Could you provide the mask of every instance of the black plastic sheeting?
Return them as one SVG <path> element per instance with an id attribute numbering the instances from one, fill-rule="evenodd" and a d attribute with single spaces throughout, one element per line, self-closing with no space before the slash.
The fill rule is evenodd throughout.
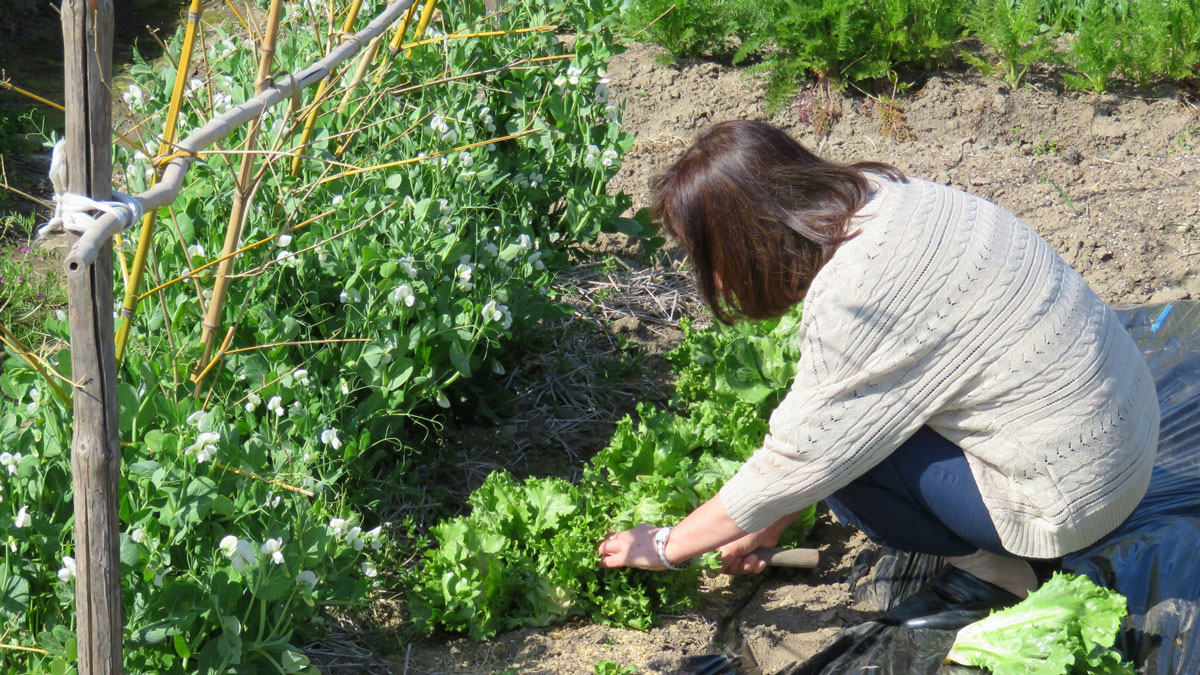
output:
<path id="1" fill-rule="evenodd" d="M 1200 675 L 1200 632 L 1194 630 L 1200 614 L 1200 300 L 1121 309 L 1117 312 L 1143 351 L 1156 384 L 1162 416 L 1158 454 L 1147 495 L 1127 521 L 1095 545 L 1063 558 L 1061 570 L 1089 576 L 1095 583 L 1118 591 L 1127 597 L 1129 612 L 1115 646 L 1136 665 L 1140 675 Z M 942 664 L 957 631 L 902 628 L 868 622 L 840 631 L 832 644 L 820 653 L 784 671 L 790 675 L 841 675 L 845 674 L 902 675 L 979 673 L 977 669 Z M 935 576 L 943 564 L 940 559 L 885 550 L 857 564 L 858 600 L 870 601 L 882 611 L 895 606 Z M 740 671 L 758 670 L 742 658 Z"/>

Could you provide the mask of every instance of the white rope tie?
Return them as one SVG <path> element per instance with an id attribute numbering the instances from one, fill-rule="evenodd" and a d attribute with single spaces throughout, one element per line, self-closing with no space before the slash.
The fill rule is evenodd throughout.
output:
<path id="1" fill-rule="evenodd" d="M 124 232 L 141 220 L 144 210 L 140 200 L 113 189 L 111 201 L 98 201 L 84 195 L 66 191 L 67 169 L 65 147 L 65 138 L 56 144 L 53 150 L 49 176 L 55 193 L 53 197 L 55 212 L 53 218 L 38 230 L 38 240 L 50 234 L 69 231 L 82 236 L 98 223 L 98 217 L 92 213 L 109 214 L 117 217 L 121 223 L 120 232 Z"/>

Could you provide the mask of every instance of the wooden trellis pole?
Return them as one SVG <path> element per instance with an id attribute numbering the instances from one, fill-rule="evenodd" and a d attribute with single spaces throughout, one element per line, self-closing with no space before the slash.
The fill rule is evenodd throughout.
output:
<path id="1" fill-rule="evenodd" d="M 84 675 L 122 673 L 122 612 L 120 587 L 118 489 L 120 456 L 113 316 L 113 259 L 111 238 L 105 238 L 94 262 L 86 263 L 72 255 L 65 262 L 69 299 L 74 415 L 71 456 L 74 492 L 78 671 Z M 113 19 L 112 0 L 63 0 L 62 9 L 66 119 L 67 191 L 102 200 L 111 199 L 111 78 Z M 71 234 L 73 246 L 78 235 Z"/>

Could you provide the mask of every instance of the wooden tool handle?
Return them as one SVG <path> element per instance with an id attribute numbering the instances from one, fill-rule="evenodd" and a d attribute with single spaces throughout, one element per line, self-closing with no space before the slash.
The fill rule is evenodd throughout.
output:
<path id="1" fill-rule="evenodd" d="M 819 553 L 817 549 L 800 548 L 784 549 L 773 547 L 764 547 L 754 551 L 758 557 L 769 565 L 812 569 L 817 567 L 819 562 Z"/>

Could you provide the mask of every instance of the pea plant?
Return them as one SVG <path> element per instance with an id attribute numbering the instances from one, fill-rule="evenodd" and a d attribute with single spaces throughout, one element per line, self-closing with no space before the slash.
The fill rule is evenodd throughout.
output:
<path id="1" fill-rule="evenodd" d="M 320 632 L 324 606 L 362 606 L 375 588 L 403 574 L 396 561 L 410 531 L 405 523 L 381 522 L 375 492 L 363 492 L 389 462 L 392 493 L 406 494 L 417 447 L 456 410 L 475 412 L 483 379 L 505 369 L 506 349 L 538 320 L 562 312 L 547 288 L 575 245 L 613 224 L 628 201 L 603 189 L 631 143 L 608 92 L 604 64 L 615 48 L 607 24 L 615 9 L 606 1 L 525 0 L 489 17 L 481 0 L 446 4 L 423 38 L 392 54 L 385 48 L 358 84 L 350 70 L 337 74 L 308 143 L 298 141 L 312 92 L 294 106 L 262 115 L 255 192 L 242 225 L 242 252 L 233 271 L 217 359 L 202 365 L 201 325 L 213 289 L 213 263 L 222 245 L 246 131 L 239 131 L 193 166 L 184 194 L 160 216 L 147 274 L 152 287 L 142 299 L 120 369 L 121 559 L 126 669 L 132 672 L 315 672 L 301 647 Z M 0 574 L 0 613 L 7 642 L 29 649 L 0 651 L 0 669 L 69 673 L 75 661 L 69 411 L 32 366 L 9 357 L 0 376 L 0 527 L 9 535 Z M 213 31 L 200 40 L 181 115 L 181 134 L 253 95 L 257 54 L 248 35 L 232 28 Z M 290 3 L 275 53 L 279 69 L 304 67 L 330 48 L 344 9 L 325 2 Z M 151 148 L 177 74 L 165 62 L 137 62 L 121 80 L 116 104 Z M 137 193 L 154 181 L 155 163 L 124 145 L 114 148 L 114 164 L 126 192 Z M 65 382 L 70 379 L 70 356 L 62 349 L 45 364 Z M 44 332 L 65 342 L 65 317 L 48 316 Z M 167 42 L 173 61 L 180 55 L 182 32 Z M 294 176 L 287 165 L 297 154 L 303 160 Z M 556 35 L 572 30 L 570 49 Z M 384 5 L 367 0 L 363 15 Z"/>

